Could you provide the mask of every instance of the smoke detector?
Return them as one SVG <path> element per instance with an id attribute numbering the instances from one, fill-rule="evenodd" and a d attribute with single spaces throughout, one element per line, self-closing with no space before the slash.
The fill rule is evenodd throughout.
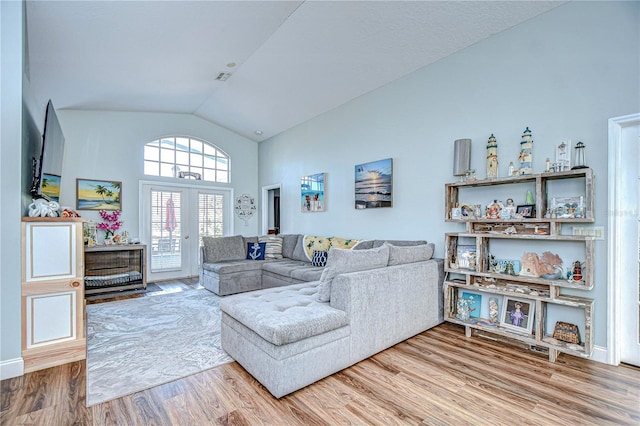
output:
<path id="1" fill-rule="evenodd" d="M 225 81 L 231 76 L 231 73 L 227 72 L 221 72 L 216 76 L 215 80 L 224 82 Z"/>

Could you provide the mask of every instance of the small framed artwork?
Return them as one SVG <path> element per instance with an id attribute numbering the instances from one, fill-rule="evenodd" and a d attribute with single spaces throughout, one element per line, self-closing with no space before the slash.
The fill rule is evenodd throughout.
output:
<path id="1" fill-rule="evenodd" d="M 460 207 L 455 207 L 451 209 L 451 219 L 454 220 L 458 220 L 462 219 L 462 211 Z"/>
<path id="2" fill-rule="evenodd" d="M 463 219 L 476 219 L 475 215 L 474 208 L 471 204 L 461 204 L 460 206 L 461 210 L 461 214 Z"/>
<path id="3" fill-rule="evenodd" d="M 500 326 L 520 333 L 531 334 L 534 320 L 535 304 L 533 300 L 514 298 L 510 296 L 504 296 L 501 312 L 500 321 Z"/>
<path id="4" fill-rule="evenodd" d="M 117 181 L 81 179 L 76 179 L 76 210 L 106 210 L 111 211 L 118 210 L 122 210 L 121 191 L 122 183 Z"/>
<path id="5" fill-rule="evenodd" d="M 302 177 L 300 182 L 301 188 L 301 212 L 321 212 L 325 211 L 325 191 L 326 173 L 319 173 Z"/>
<path id="6" fill-rule="evenodd" d="M 517 206 L 516 214 L 520 215 L 523 218 L 531 218 L 535 217 L 535 205 L 531 204 L 532 205 L 521 205 Z"/>
<path id="7" fill-rule="evenodd" d="M 469 313 L 469 318 L 480 318 L 481 309 L 481 305 L 482 295 L 468 292 L 463 292 L 461 297 L 467 301 Z"/>
<path id="8" fill-rule="evenodd" d="M 457 264 L 459 269 L 465 269 L 476 270 L 476 245 L 457 245 Z"/>
<path id="9" fill-rule="evenodd" d="M 391 157 L 387 159 L 361 164 L 355 166 L 355 209 L 363 209 L 387 207 L 392 207 L 393 177 L 393 162 Z"/>

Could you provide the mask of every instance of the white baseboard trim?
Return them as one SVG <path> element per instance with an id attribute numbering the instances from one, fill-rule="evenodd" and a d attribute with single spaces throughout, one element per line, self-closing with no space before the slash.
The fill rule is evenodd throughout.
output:
<path id="1" fill-rule="evenodd" d="M 0 380 L 3 380 L 21 376 L 24 374 L 24 362 L 22 358 L 14 358 L 16 359 L 11 359 L 0 362 Z"/>
<path id="2" fill-rule="evenodd" d="M 612 365 L 610 362 L 608 351 L 606 347 L 596 346 L 594 346 L 594 349 L 590 359 L 599 362 Z"/>

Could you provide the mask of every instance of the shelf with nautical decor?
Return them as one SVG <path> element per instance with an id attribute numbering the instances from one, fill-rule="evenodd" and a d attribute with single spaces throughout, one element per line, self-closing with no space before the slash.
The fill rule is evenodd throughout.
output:
<path id="1" fill-rule="evenodd" d="M 566 222 L 594 222 L 594 176 L 591 168 L 572 170 L 477 180 L 470 179 L 459 182 L 447 183 L 445 187 L 445 220 L 449 222 L 502 222 L 516 219 L 523 224 L 544 224 L 549 223 L 554 225 Z M 509 205 L 508 200 L 516 197 L 509 193 L 509 187 L 521 188 L 531 195 L 532 201 L 523 200 L 517 205 Z M 474 198 L 472 192 L 482 192 L 486 197 L 478 200 L 478 193 Z M 573 182 L 572 186 L 564 185 L 564 181 Z M 484 191 L 478 191 L 484 187 L 492 187 Z M 502 187 L 498 192 L 497 187 Z"/>
<path id="2" fill-rule="evenodd" d="M 547 354 L 552 363 L 560 352 L 589 358 L 593 350 L 593 318 L 594 300 L 565 292 L 590 291 L 595 287 L 594 263 L 595 237 L 569 234 L 562 229 L 562 224 L 594 222 L 594 177 L 591 169 L 583 169 L 446 183 L 445 221 L 465 223 L 464 232 L 449 232 L 445 234 L 445 281 L 444 286 L 445 320 L 465 326 L 465 335 L 489 333 Z"/>

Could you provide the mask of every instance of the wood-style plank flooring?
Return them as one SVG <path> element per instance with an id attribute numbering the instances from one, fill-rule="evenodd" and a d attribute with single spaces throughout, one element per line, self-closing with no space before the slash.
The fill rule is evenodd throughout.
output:
<path id="1" fill-rule="evenodd" d="M 562 354 L 554 364 L 549 363 L 545 355 L 479 337 L 466 338 L 462 327 L 447 323 L 431 329 L 357 364 L 279 400 L 274 398 L 235 362 L 211 369 L 180 380 L 88 408 L 85 407 L 85 362 L 76 362 L 28 374 L 1 382 L 0 425 L 340 425 L 344 424 L 365 425 L 425 424 L 442 425 L 526 425 L 640 425 L 640 368 L 625 366 L 616 367 Z M 184 289 L 197 288 L 197 283 L 173 284 Z"/>

